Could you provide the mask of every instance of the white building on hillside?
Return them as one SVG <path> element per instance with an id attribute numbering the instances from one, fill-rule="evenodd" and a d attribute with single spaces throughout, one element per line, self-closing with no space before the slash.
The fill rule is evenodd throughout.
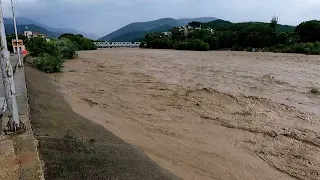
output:
<path id="1" fill-rule="evenodd" d="M 29 28 L 27 26 L 26 29 L 24 32 L 24 36 L 28 37 L 30 40 L 30 38 L 39 37 L 46 38 L 46 35 L 42 34 L 38 32 L 33 32 L 27 29 Z"/>
<path id="2" fill-rule="evenodd" d="M 30 38 L 31 38 L 32 34 L 32 31 L 24 31 L 24 36 Z"/>

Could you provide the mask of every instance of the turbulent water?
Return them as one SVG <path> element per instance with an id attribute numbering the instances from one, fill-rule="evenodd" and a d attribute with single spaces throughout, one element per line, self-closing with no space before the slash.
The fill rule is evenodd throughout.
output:
<path id="1" fill-rule="evenodd" d="M 80 52 L 80 58 L 66 62 L 64 73 L 55 76 L 63 89 L 66 98 L 76 112 L 102 125 L 124 140 L 140 147 L 155 161 L 165 168 L 184 179 L 286 179 L 298 179 L 313 180 L 320 179 L 320 94 L 310 90 L 320 88 L 320 57 L 288 54 L 229 52 L 200 52 L 161 50 L 118 49 Z"/>

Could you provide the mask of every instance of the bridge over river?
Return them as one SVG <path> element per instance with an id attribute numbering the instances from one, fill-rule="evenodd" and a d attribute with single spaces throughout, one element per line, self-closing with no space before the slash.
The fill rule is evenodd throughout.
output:
<path id="1" fill-rule="evenodd" d="M 133 42 L 135 43 L 129 42 L 111 42 L 105 41 L 107 42 L 94 42 L 97 47 L 100 48 L 115 48 L 120 47 L 135 48 L 139 48 L 141 43 L 142 42 Z"/>

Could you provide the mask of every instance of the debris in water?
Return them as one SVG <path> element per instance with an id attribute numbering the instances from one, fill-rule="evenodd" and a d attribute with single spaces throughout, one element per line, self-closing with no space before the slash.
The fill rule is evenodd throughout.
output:
<path id="1" fill-rule="evenodd" d="M 315 94 L 320 94 L 320 91 L 318 89 L 314 88 L 310 90 L 310 93 Z"/>

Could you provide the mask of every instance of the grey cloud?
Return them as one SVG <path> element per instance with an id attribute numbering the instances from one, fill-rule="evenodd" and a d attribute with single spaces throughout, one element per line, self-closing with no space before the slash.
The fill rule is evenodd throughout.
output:
<path id="1" fill-rule="evenodd" d="M 17 16 L 23 16 L 53 27 L 58 26 L 68 28 L 68 27 L 77 28 L 82 31 L 93 33 L 102 36 L 127 24 L 132 22 L 153 20 L 165 17 L 181 18 L 190 17 L 194 17 L 211 16 L 235 22 L 244 21 L 269 21 L 273 15 L 279 16 L 280 23 L 285 24 L 296 25 L 302 21 L 313 19 L 320 19 L 320 14 L 316 11 L 320 9 L 320 2 L 317 0 L 270 0 L 268 1 L 262 0 L 173 0 L 14 0 L 16 7 L 16 12 Z M 5 14 L 5 16 L 11 16 L 10 11 L 9 0 L 2 0 Z"/>

